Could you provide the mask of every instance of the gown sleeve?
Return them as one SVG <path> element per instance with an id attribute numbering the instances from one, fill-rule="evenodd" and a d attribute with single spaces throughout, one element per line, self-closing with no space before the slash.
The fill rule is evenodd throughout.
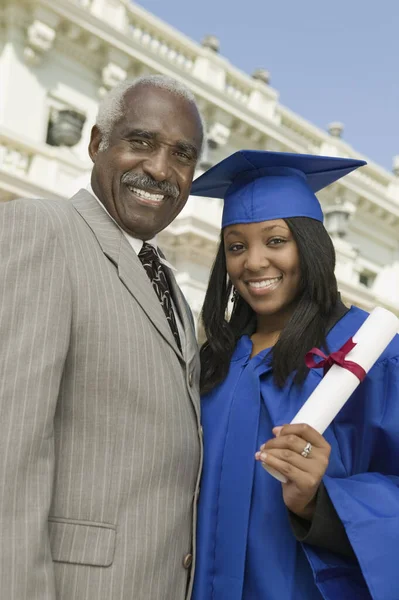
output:
<path id="1" fill-rule="evenodd" d="M 376 365 L 367 377 L 347 411 L 342 411 L 336 431 L 343 461 L 348 473 L 348 477 L 334 477 L 327 474 L 323 479 L 326 490 L 338 516 L 345 529 L 348 539 L 355 554 L 373 600 L 387 600 L 399 597 L 399 575 L 397 554 L 399 543 L 399 358 L 395 356 Z"/>
<path id="2" fill-rule="evenodd" d="M 329 496 L 322 481 L 317 494 L 315 512 L 312 521 L 305 520 L 288 510 L 292 530 L 297 541 L 325 549 L 340 555 L 344 557 L 356 560 L 356 556 L 349 541 L 345 528 L 340 519 Z"/>

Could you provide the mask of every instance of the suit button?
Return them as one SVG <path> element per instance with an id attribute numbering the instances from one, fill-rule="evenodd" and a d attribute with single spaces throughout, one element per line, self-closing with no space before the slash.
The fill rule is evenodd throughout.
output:
<path id="1" fill-rule="evenodd" d="M 189 569 L 191 567 L 192 563 L 193 557 L 191 553 L 189 553 L 184 557 L 183 562 L 183 566 L 185 569 Z"/>
<path id="2" fill-rule="evenodd" d="M 194 375 L 192 370 L 189 374 L 188 381 L 190 387 L 192 387 L 194 382 Z"/>

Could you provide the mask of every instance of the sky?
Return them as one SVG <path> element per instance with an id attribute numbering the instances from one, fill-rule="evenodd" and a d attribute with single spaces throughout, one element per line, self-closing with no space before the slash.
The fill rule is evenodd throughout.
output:
<path id="1" fill-rule="evenodd" d="M 220 54 L 249 75 L 257 68 L 265 68 L 271 73 L 271 86 L 279 92 L 280 103 L 324 130 L 331 121 L 341 121 L 344 125 L 343 138 L 358 152 L 391 171 L 393 155 L 399 155 L 399 0 L 244 0 L 141 0 L 137 3 L 194 40 L 200 42 L 206 34 L 216 35 L 220 41 Z"/>

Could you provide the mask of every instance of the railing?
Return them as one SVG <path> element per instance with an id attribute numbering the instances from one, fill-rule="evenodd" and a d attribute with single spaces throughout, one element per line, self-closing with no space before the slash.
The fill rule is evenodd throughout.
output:
<path id="1" fill-rule="evenodd" d="M 226 73 L 225 88 L 226 95 L 234 101 L 242 104 L 247 106 L 253 87 L 253 80 L 239 73 L 233 73 L 229 72 L 231 73 Z"/>
<path id="2" fill-rule="evenodd" d="M 191 71 L 198 56 L 200 51 L 200 47 L 188 38 L 139 7 L 128 0 L 122 3 L 125 7 L 126 12 L 125 31 L 133 40 L 162 61 L 166 61 L 187 72 Z"/>
<path id="3" fill-rule="evenodd" d="M 150 52 L 161 59 L 169 62 L 186 71 L 191 71 L 193 67 L 195 59 L 195 55 L 179 44 L 171 41 L 164 36 L 159 36 L 154 31 L 149 28 L 137 23 L 135 18 L 133 17 L 129 24 L 129 30 L 133 39 L 140 44 Z"/>
<path id="4" fill-rule="evenodd" d="M 371 167 L 366 167 L 361 170 L 353 173 L 353 177 L 358 180 L 371 191 L 372 191 L 380 195 L 386 195 L 389 185 L 392 181 L 392 177 L 387 177 L 383 179 L 380 177 L 376 177 L 374 173 L 370 174 Z M 397 203 L 399 206 L 399 198 L 397 198 Z"/>
<path id="5" fill-rule="evenodd" d="M 280 119 L 279 128 L 289 136 L 294 136 L 300 144 L 304 145 L 304 150 L 310 153 L 319 153 L 325 137 L 322 132 L 314 128 L 316 130 L 311 130 L 304 125 L 303 121 L 299 119 L 294 114 L 279 105 L 278 112 Z"/>

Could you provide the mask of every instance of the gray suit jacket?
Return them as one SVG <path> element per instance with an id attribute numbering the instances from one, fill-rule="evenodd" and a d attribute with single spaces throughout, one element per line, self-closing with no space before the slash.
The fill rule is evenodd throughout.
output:
<path id="1" fill-rule="evenodd" d="M 181 600 L 190 595 L 192 569 L 186 556 L 195 548 L 194 525 L 202 452 L 198 389 L 199 367 L 197 347 L 187 305 L 173 279 L 172 285 L 176 304 L 185 331 L 183 353 L 179 351 L 147 275 L 123 234 L 88 192 L 81 190 L 71 201 L 17 200 L 0 206 L 0 597 L 5 600 Z"/>

